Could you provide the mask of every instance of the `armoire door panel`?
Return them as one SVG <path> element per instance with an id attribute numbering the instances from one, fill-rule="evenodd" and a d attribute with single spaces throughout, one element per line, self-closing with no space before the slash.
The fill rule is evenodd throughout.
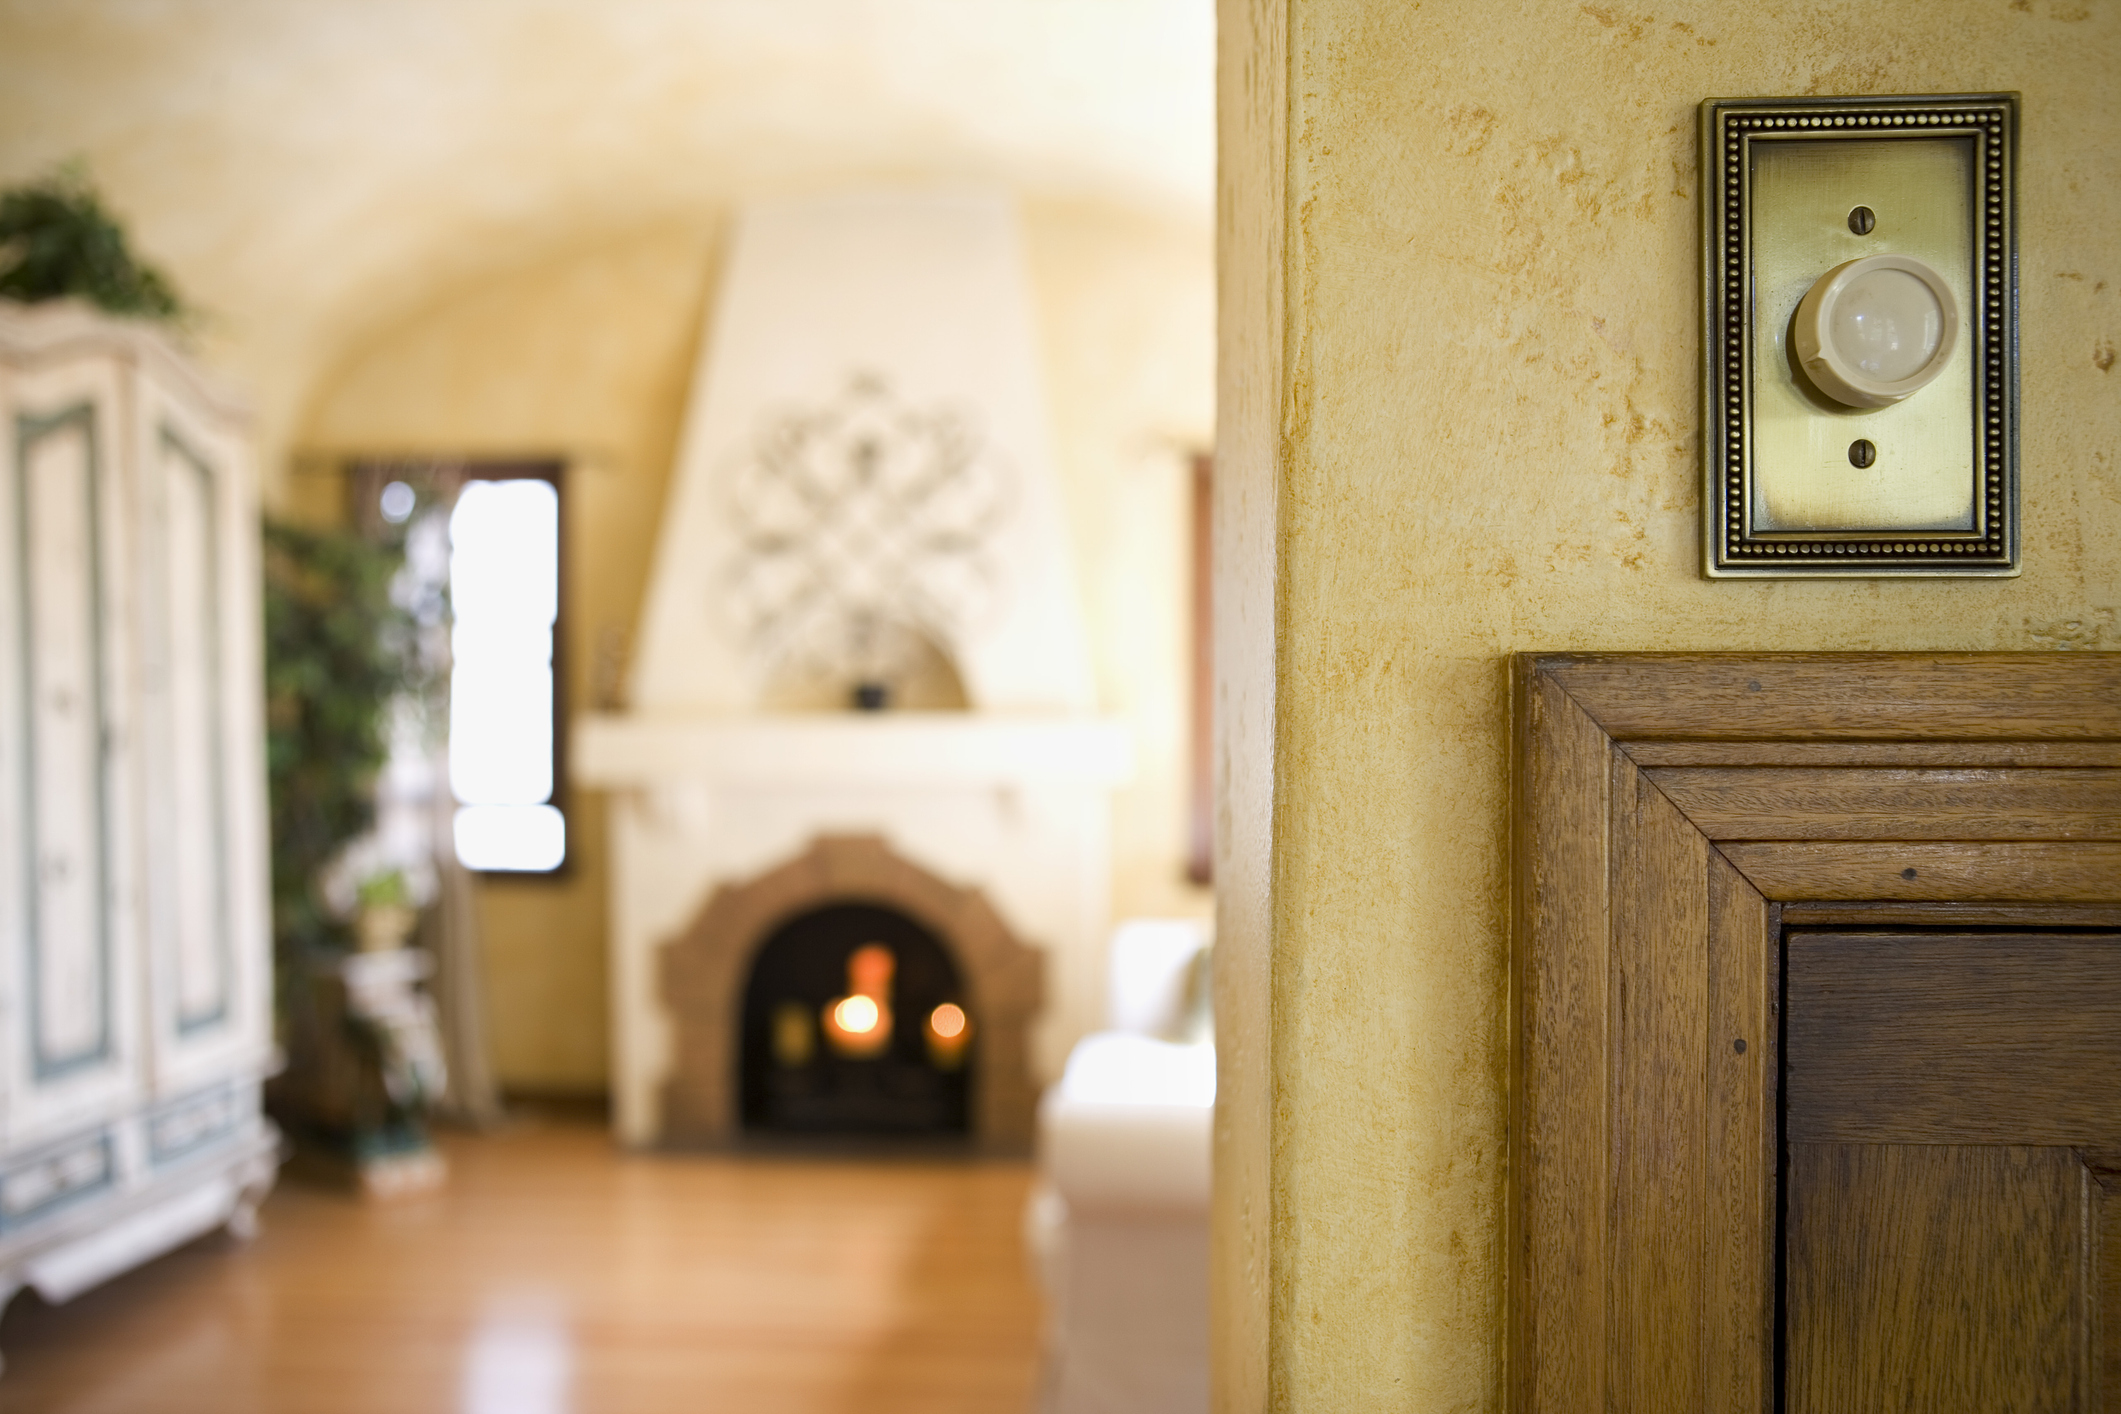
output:
<path id="1" fill-rule="evenodd" d="M 2091 1248 L 2088 1169 L 2078 1153 L 2061 1147 L 1800 1143 L 1789 1146 L 1786 1263 L 1786 1414 L 1851 1414 L 1855 1411 L 1920 1411 L 1924 1414 L 2072 1414 L 2090 1410 L 2091 1293 L 2086 1290 Z"/>
<path id="2" fill-rule="evenodd" d="M 108 767 L 104 750 L 108 689 L 102 663 L 101 569 L 109 551 L 99 530 L 98 456 L 93 410 L 86 405 L 19 425 L 17 498 L 21 575 L 17 585 L 26 651 L 22 690 L 27 770 L 28 1031 L 33 1074 L 41 1081 L 107 1060 L 112 1048 L 112 946 L 109 890 Z"/>
<path id="3" fill-rule="evenodd" d="M 232 986 L 228 908 L 225 748 L 219 734 L 223 723 L 215 475 L 205 459 L 166 428 L 157 448 L 161 518 L 157 569 L 161 589 L 149 609 L 158 619 L 150 639 L 161 660 L 154 665 L 162 690 L 169 776 L 160 803 L 167 847 L 158 872 L 159 913 L 169 929 L 176 1028 L 186 1034 L 228 1019 Z"/>
<path id="4" fill-rule="evenodd" d="M 261 735 L 254 597 L 256 565 L 248 550 L 255 510 L 245 499 L 245 453 L 240 439 L 200 416 L 156 377 L 141 379 L 137 494 L 143 510 L 143 574 L 152 588 L 140 597 L 145 728 L 157 741 L 145 774 L 150 830 L 147 850 L 152 1078 L 159 1099 L 182 1095 L 233 1065 L 260 1066 L 269 1043 L 269 981 L 261 964 L 269 951 L 266 920 L 255 902 L 264 895 L 261 781 L 256 779 L 256 744 Z"/>
<path id="5" fill-rule="evenodd" d="M 8 792 L 7 882 L 0 950 L 13 1025 L 6 1030 L 2 1144 L 37 1143 L 93 1124 L 128 1105 L 140 1090 L 136 951 L 139 944 L 133 826 L 134 778 L 132 643 L 124 612 L 133 587 L 128 513 L 114 422 L 120 399 L 116 369 L 84 367 L 57 374 L 21 374 L 9 381 L 0 417 L 7 444 L 0 465 L 0 620 L 0 700 L 1 788 Z"/>

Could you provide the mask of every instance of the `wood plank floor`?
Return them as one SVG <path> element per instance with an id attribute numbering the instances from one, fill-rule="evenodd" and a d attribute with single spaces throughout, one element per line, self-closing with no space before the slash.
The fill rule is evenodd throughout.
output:
<path id="1" fill-rule="evenodd" d="M 1038 1305 L 1019 1234 L 1030 1169 L 1018 1163 L 875 1162 L 622 1155 L 588 1124 L 541 1121 L 492 1136 L 446 1139 L 452 1181 L 439 1195 L 378 1205 L 284 1183 L 263 1210 L 263 1234 L 246 1246 L 216 1234 L 56 1309 L 22 1295 L 0 1322 L 0 1410 L 8 1414 L 553 1414 L 696 1414 L 705 1411 L 1021 1414 L 1031 1406 L 1038 1365 Z"/>

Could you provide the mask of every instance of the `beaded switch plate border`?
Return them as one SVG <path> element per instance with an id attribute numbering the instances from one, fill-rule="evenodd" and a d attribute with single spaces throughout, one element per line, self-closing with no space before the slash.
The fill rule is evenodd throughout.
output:
<path id="1" fill-rule="evenodd" d="M 1711 99 L 1701 105 L 1703 364 L 1703 560 L 1709 577 L 2014 576 L 2020 569 L 2018 506 L 2017 276 L 2014 181 L 2019 98 L 2013 93 L 1821 98 Z M 1757 302 L 1752 191 L 1762 144 L 1880 139 L 1962 143 L 1970 153 L 1971 297 L 1960 326 L 1972 358 L 1970 523 L 1952 529 L 1778 528 L 1762 510 L 1754 420 L 1757 379 L 1795 377 L 1786 369 L 1756 369 L 1752 328 Z"/>

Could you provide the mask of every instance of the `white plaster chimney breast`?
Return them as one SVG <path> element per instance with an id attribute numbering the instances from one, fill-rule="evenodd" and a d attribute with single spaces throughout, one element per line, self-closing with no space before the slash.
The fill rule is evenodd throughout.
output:
<path id="1" fill-rule="evenodd" d="M 950 649 L 973 707 L 987 710 L 1087 712 L 1093 705 L 1089 660 L 1057 488 L 1021 241 L 1013 207 L 999 195 L 874 193 L 751 206 L 738 217 L 725 276 L 698 366 L 645 614 L 631 700 L 638 711 L 751 710 L 759 705 L 769 664 L 745 644 L 731 601 L 747 550 L 735 518 L 744 472 L 792 420 L 829 418 L 868 386 L 902 416 L 948 419 L 979 444 L 974 456 L 1000 498 L 982 517 L 980 559 L 997 581 Z"/>

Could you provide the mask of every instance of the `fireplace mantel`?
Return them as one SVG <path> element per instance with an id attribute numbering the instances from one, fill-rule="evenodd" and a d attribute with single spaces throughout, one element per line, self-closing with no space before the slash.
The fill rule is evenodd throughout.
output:
<path id="1" fill-rule="evenodd" d="M 1124 722 L 1101 718 L 955 712 L 851 712 L 742 716 L 697 716 L 657 713 L 597 715 L 579 722 L 572 744 L 574 779 L 602 788 L 634 788 L 686 781 L 750 785 L 774 784 L 997 786 L 1057 782 L 1108 788 L 1125 780 L 1133 766 L 1132 737 Z"/>
<path id="2" fill-rule="evenodd" d="M 1045 1003 L 1027 1039 L 1033 1081 L 1052 1076 L 1075 1039 L 1096 1025 L 1103 988 L 1102 945 L 1109 921 L 1111 791 L 1132 771 L 1132 734 L 1123 723 L 1097 717 L 993 712 L 756 714 L 679 714 L 668 711 L 595 716 L 577 723 L 570 768 L 577 784 L 610 791 L 615 1118 L 625 1141 L 644 1145 L 672 1138 L 662 1101 L 677 1064 L 676 1034 L 660 981 L 665 948 L 687 934 L 714 890 L 755 878 L 805 854 L 822 836 L 868 835 L 953 888 L 980 891 L 1012 934 L 1045 955 Z"/>

